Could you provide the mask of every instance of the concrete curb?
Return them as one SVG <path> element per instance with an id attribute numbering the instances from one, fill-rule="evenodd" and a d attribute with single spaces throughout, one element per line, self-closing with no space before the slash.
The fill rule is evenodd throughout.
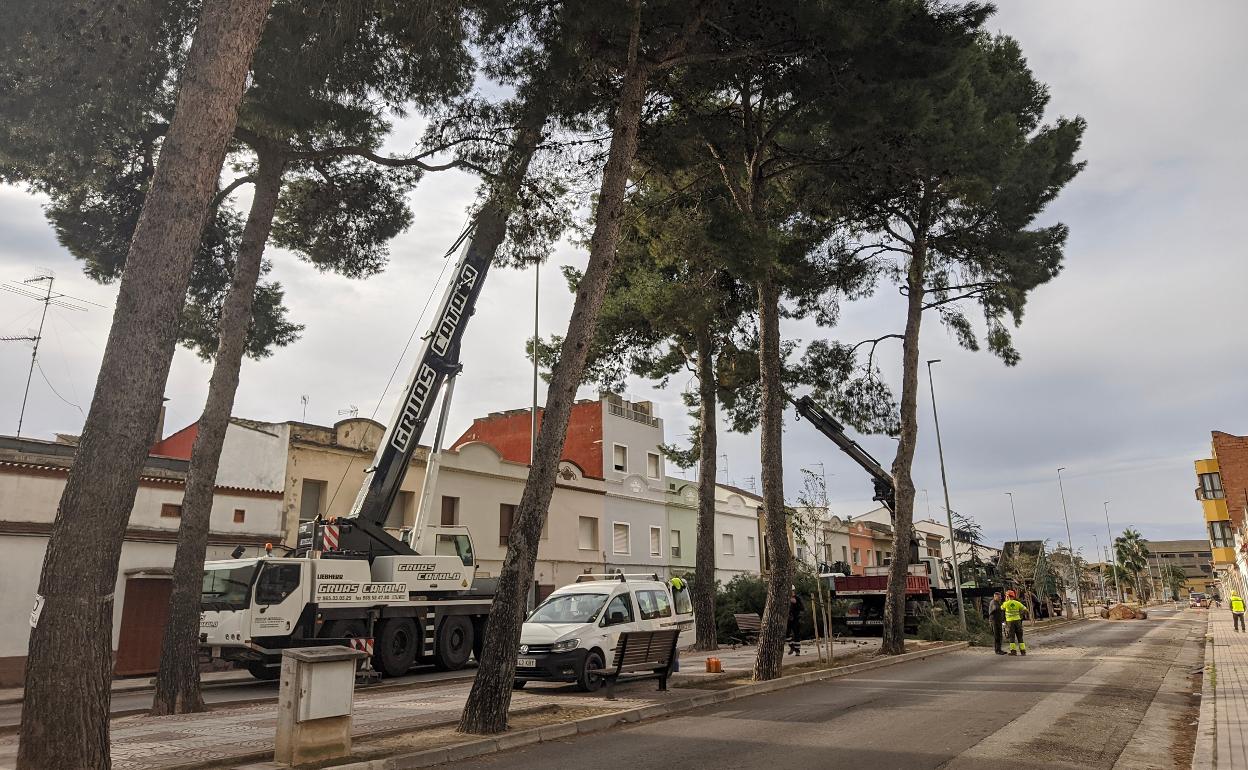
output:
<path id="1" fill-rule="evenodd" d="M 1192 761 L 1192 770 L 1212 770 L 1216 764 L 1216 696 L 1213 678 L 1216 670 L 1215 647 L 1212 634 L 1208 627 L 1211 620 L 1207 621 L 1205 640 L 1205 660 L 1197 732 Z"/>
<path id="2" fill-rule="evenodd" d="M 968 648 L 968 642 L 956 642 L 946 645 L 827 670 L 808 671 L 762 682 L 747 684 L 725 690 L 698 694 L 664 703 L 651 704 L 610 714 L 594 716 L 555 725 L 548 725 L 494 737 L 475 739 L 450 746 L 398 755 L 386 758 L 334 766 L 334 770 L 409 770 L 428 767 L 527 745 L 606 730 L 624 723 L 635 723 L 654 718 L 672 715 L 698 708 L 798 686 L 923 659 Z"/>

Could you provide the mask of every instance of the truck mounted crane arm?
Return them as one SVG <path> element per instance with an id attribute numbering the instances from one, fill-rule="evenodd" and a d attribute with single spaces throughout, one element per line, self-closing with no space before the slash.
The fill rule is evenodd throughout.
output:
<path id="1" fill-rule="evenodd" d="M 387 533 L 382 526 L 398 495 L 412 457 L 428 424 L 435 404 L 450 378 L 460 371 L 460 345 L 468 319 L 472 315 L 493 256 L 478 246 L 475 230 L 469 234 L 449 281 L 430 330 L 422 339 L 422 345 L 404 391 L 379 445 L 371 465 L 366 471 L 366 479 L 347 517 L 337 520 L 341 527 L 339 549 L 343 553 L 367 554 L 371 558 L 378 555 L 415 554 L 411 545 Z M 301 525 L 296 554 L 322 549 L 319 522 L 305 522 Z"/>
<path id="2" fill-rule="evenodd" d="M 805 418 L 817 429 L 836 444 L 840 449 L 864 469 L 872 478 L 875 490 L 874 500 L 885 506 L 890 512 L 895 513 L 895 488 L 893 478 L 880 464 L 877 460 L 855 441 L 846 435 L 844 427 L 808 395 L 795 399 L 789 397 L 799 416 Z"/>

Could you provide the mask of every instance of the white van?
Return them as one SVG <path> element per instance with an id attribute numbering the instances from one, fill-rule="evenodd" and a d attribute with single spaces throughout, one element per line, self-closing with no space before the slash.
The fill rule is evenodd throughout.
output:
<path id="1" fill-rule="evenodd" d="M 608 666 L 621 633 L 678 628 L 681 632 L 678 647 L 685 647 L 694 642 L 694 616 L 688 583 L 676 589 L 654 575 L 609 574 L 580 576 L 576 583 L 557 589 L 528 616 L 523 626 L 513 686 L 518 689 L 530 681 L 575 682 L 582 691 L 593 692 L 603 684 L 601 677 L 588 675 L 585 671 Z"/>

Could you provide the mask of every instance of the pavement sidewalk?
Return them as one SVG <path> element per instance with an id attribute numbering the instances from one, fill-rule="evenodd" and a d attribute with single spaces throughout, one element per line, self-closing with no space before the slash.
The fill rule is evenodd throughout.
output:
<path id="1" fill-rule="evenodd" d="M 1206 768 L 1248 768 L 1248 632 L 1234 632 L 1231 611 L 1224 609 L 1209 609 L 1208 632 L 1211 643 L 1207 650 L 1204 698 L 1207 702 L 1202 704 L 1196 751 L 1193 767 L 1202 770 Z"/>
<path id="2" fill-rule="evenodd" d="M 209 685 L 227 684 L 254 681 L 249 672 L 238 670 L 205 672 L 201 674 L 201 683 Z M 155 681 L 153 677 L 131 677 L 112 681 L 111 689 L 114 694 L 142 691 L 152 689 Z M 24 700 L 24 690 L 21 686 L 11 688 L 0 688 L 0 705 L 20 703 Z"/>
<path id="3" fill-rule="evenodd" d="M 115 770 L 157 770 L 201 763 L 205 766 L 228 766 L 272 750 L 276 726 L 276 704 L 270 703 L 225 707 L 198 714 L 158 717 L 139 715 L 114 719 L 111 724 L 112 765 Z M 616 688 L 616 701 L 607 701 L 604 693 L 584 694 L 567 685 L 534 685 L 513 693 L 512 711 L 551 705 L 623 710 L 685 697 L 698 691 L 698 681 L 708 678 L 703 660 L 711 654 L 721 659 L 726 674 L 749 673 L 756 653 L 754 646 L 736 649 L 727 648 L 711 653 L 681 653 L 681 669 L 668 692 L 659 692 L 652 681 Z M 356 739 L 401 730 L 444 724 L 458 720 L 471 683 L 460 682 L 418 689 L 370 691 L 366 688 L 357 689 L 353 715 L 353 735 Z M 879 639 L 839 641 L 834 654 L 838 659 L 878 650 Z M 0 770 L 14 767 L 16 758 L 17 735 L 0 738 Z M 786 667 L 817 661 L 813 645 L 806 644 L 800 656 L 785 655 Z"/>

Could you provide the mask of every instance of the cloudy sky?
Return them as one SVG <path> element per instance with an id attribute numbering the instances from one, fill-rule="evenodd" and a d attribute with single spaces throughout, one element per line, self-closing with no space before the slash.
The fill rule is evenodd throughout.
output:
<path id="1" fill-rule="evenodd" d="M 1244 411 L 1248 364 L 1243 347 L 1241 294 L 1248 281 L 1237 219 L 1248 206 L 1242 175 L 1247 166 L 1248 91 L 1241 86 L 1248 59 L 1241 32 L 1248 27 L 1248 4 L 1233 0 L 1175 3 L 1164 0 L 1003 0 L 990 26 L 1020 40 L 1036 74 L 1052 88 L 1051 116 L 1080 114 L 1089 122 L 1082 156 L 1089 164 L 1045 216 L 1071 226 L 1065 271 L 1034 294 L 1016 338 L 1023 362 L 1009 369 L 987 354 L 963 351 L 930 320 L 923 337 L 923 357 L 943 359 L 935 370 L 952 506 L 981 522 L 991 543 L 1014 536 L 1007 492 L 1014 492 L 1020 536 L 1066 541 L 1056 470 L 1061 465 L 1074 543 L 1092 556 L 1095 534 L 1105 544 L 1104 500 L 1116 531 L 1129 524 L 1155 539 L 1204 537 L 1191 461 L 1209 455 L 1209 431 L 1248 432 Z M 416 224 L 393 244 L 391 265 L 382 276 L 363 282 L 322 274 L 282 252 L 271 253 L 293 319 L 307 326 L 301 341 L 263 361 L 245 363 L 235 414 L 274 421 L 303 418 L 302 396 L 308 396 L 306 420 L 330 425 L 349 409 L 388 420 L 397 387 L 379 401 L 388 376 L 431 293 L 443 263 L 439 258 L 463 223 L 476 184 L 472 177 L 452 172 L 429 176 L 412 196 Z M 457 435 L 476 415 L 528 405 L 531 380 L 522 345 L 532 326 L 533 273 L 499 270 L 491 275 L 464 345 L 465 375 L 458 386 L 448 434 Z M 89 305 L 86 311 L 51 309 L 22 431 L 37 438 L 81 430 L 112 311 Z M 92 284 L 57 242 L 42 215 L 40 199 L 16 188 L 0 187 L 0 280 L 19 281 L 50 269 L 59 291 L 110 307 L 116 288 Z M 835 511 L 848 515 L 868 510 L 870 485 L 862 473 L 805 423 L 790 423 L 785 436 L 787 496 L 796 496 L 802 467 L 825 468 Z M 793 323 L 784 334 L 806 341 L 829 334 L 851 342 L 901 330 L 903 307 L 891 288 L 847 308 L 841 327 L 828 331 Z M 170 430 L 196 420 L 205 396 L 210 368 L 182 349 L 175 358 L 167 390 Z M 916 463 L 917 516 L 943 516 L 944 505 L 925 379 Z M 31 354 L 27 342 L 0 342 L 0 434 L 14 434 Z M 757 436 L 722 437 L 727 479 L 746 487 L 759 476 Z M 553 266 L 542 271 L 541 333 L 562 332 L 572 302 Z M 628 395 L 655 401 L 672 441 L 688 432 L 679 397 L 684 381 L 659 392 L 637 380 Z M 0 292 L 0 336 L 30 335 L 38 325 L 40 304 Z M 888 466 L 896 443 L 869 436 L 862 442 Z M 897 383 L 900 348 L 883 348 L 886 376 Z M 410 145 L 420 127 L 400 125 L 391 144 L 398 151 Z M 565 243 L 553 264 L 584 264 L 584 255 Z"/>

